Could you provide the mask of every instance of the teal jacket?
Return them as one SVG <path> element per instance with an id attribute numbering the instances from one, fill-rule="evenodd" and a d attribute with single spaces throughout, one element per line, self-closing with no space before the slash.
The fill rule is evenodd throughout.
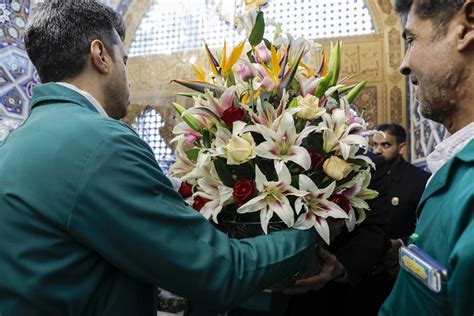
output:
<path id="1" fill-rule="evenodd" d="M 212 227 L 199 213 L 187 207 L 160 170 L 149 146 L 125 125 L 118 121 L 101 116 L 83 96 L 65 87 L 52 83 L 34 88 L 31 113 L 23 125 L 12 133 L 0 146 L 0 315 L 156 315 L 157 286 L 219 310 L 227 309 L 259 291 L 303 269 L 315 239 L 315 232 L 288 230 L 241 241 L 232 240 Z"/>
<path id="2" fill-rule="evenodd" d="M 433 292 L 415 278 L 402 269 L 398 277 L 393 291 L 380 310 L 379 315 L 419 316 L 428 315 L 470 316 L 474 315 L 474 141 L 471 141 L 464 149 L 448 162 L 433 176 L 422 197 L 417 212 L 420 216 L 416 231 L 419 237 L 415 243 L 438 261 L 448 268 L 448 278 L 442 284 L 442 291 L 438 294 Z"/>

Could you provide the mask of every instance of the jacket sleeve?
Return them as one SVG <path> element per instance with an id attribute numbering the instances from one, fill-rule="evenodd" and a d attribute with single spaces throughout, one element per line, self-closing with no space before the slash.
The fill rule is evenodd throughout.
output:
<path id="1" fill-rule="evenodd" d="M 466 228 L 459 238 L 449 259 L 450 273 L 448 284 L 448 296 L 452 300 L 451 305 L 453 309 L 451 314 L 457 316 L 474 314 L 474 301 L 471 296 L 474 291 L 474 219 L 472 215 L 472 209 L 470 209 L 470 217 L 466 220 L 470 221 Z"/>
<path id="2" fill-rule="evenodd" d="M 368 275 L 376 265 L 379 260 L 383 257 L 390 247 L 390 241 L 387 234 L 390 215 L 387 177 L 385 177 L 385 166 L 381 160 L 372 175 L 372 181 L 369 187 L 370 188 L 379 192 L 379 196 L 375 199 L 367 201 L 371 209 L 367 213 L 367 218 L 351 232 L 336 238 L 335 242 L 331 244 L 331 250 L 345 267 L 348 274 L 349 282 L 356 283 Z"/>
<path id="3" fill-rule="evenodd" d="M 236 304 L 260 290 L 282 281 L 305 267 L 306 260 L 316 239 L 314 231 L 285 230 L 250 239 L 233 240 L 217 230 L 199 213 L 185 205 L 181 196 L 174 191 L 169 181 L 160 170 L 149 146 L 131 132 L 113 131 L 112 135 L 101 142 L 91 154 L 79 181 L 75 201 L 69 216 L 68 231 L 79 242 L 93 250 L 113 265 L 142 281 L 156 285 L 197 302 L 209 303 L 221 310 Z"/>

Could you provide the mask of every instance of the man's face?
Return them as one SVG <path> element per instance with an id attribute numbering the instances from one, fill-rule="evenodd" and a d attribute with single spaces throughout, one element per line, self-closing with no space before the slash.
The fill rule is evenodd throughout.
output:
<path id="1" fill-rule="evenodd" d="M 111 67 L 111 74 L 110 81 L 106 88 L 109 102 L 108 107 L 108 115 L 116 119 L 122 119 L 127 113 L 127 108 L 130 102 L 130 84 L 128 78 L 127 70 L 126 66 L 128 57 L 125 52 L 124 46 L 121 40 L 118 40 L 118 44 L 113 46 L 113 52 L 110 53 L 114 55 L 114 60 Z"/>
<path id="2" fill-rule="evenodd" d="M 403 154 L 405 143 L 398 143 L 396 137 L 386 132 L 385 133 L 385 138 L 383 135 L 375 134 L 373 138 L 373 151 L 378 155 L 383 156 L 386 161 L 390 162 L 394 162 L 400 158 Z"/>
<path id="3" fill-rule="evenodd" d="M 416 97 L 420 104 L 420 109 L 423 116 L 429 119 L 442 123 L 457 111 L 457 103 L 460 97 L 463 88 L 464 89 L 462 80 L 464 76 L 465 70 L 456 53 L 455 40 L 456 33 L 451 24 L 448 27 L 446 35 L 444 35 L 442 30 L 434 26 L 431 20 L 422 20 L 415 14 L 414 9 L 417 1 L 414 1 L 405 25 L 404 37 L 408 46 L 405 57 L 400 67 L 400 72 L 405 75 L 409 76 L 411 81 L 416 86 Z"/>

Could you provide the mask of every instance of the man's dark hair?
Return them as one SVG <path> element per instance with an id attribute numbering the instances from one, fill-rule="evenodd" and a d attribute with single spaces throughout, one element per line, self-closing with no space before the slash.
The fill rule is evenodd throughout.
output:
<path id="1" fill-rule="evenodd" d="M 376 130 L 388 133 L 396 138 L 398 144 L 406 142 L 407 135 L 405 129 L 401 126 L 397 124 L 381 124 L 377 126 L 376 125 L 375 130 Z"/>
<path id="2" fill-rule="evenodd" d="M 114 28 L 123 41 L 126 33 L 122 18 L 111 8 L 94 0 L 51 0 L 38 4 L 34 9 L 25 33 L 25 46 L 29 57 L 36 68 L 43 83 L 55 81 L 61 81 L 75 77 L 83 70 L 90 48 L 91 41 L 101 40 L 113 59 L 113 45 L 118 44 L 118 40 Z"/>
<path id="3" fill-rule="evenodd" d="M 416 5 L 415 9 L 415 13 L 421 20 L 431 20 L 436 29 L 435 34 L 446 35 L 447 26 L 454 16 L 461 8 L 466 0 L 395 0 L 395 11 L 405 20 L 413 4 Z"/>

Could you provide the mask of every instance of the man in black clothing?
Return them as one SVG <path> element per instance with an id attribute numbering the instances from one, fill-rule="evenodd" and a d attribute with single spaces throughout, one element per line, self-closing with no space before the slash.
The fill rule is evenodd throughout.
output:
<path id="1" fill-rule="evenodd" d="M 397 275 L 399 270 L 398 253 L 402 240 L 407 241 L 415 229 L 416 221 L 416 210 L 430 174 L 412 165 L 404 160 L 403 156 L 406 146 L 406 132 L 402 126 L 395 124 L 381 124 L 375 128 L 385 134 L 376 134 L 373 138 L 373 152 L 384 158 L 389 167 L 384 171 L 389 188 L 389 198 L 390 220 L 388 230 L 391 245 L 390 249 L 370 277 L 351 289 L 350 295 L 357 304 L 358 313 L 369 316 L 378 314 L 379 309 L 392 290 Z"/>
<path id="2" fill-rule="evenodd" d="M 405 130 L 402 126 L 395 124 L 382 124 L 376 127 L 376 129 L 385 133 L 385 135 L 378 134 L 373 137 L 374 153 L 384 157 L 390 166 L 386 174 L 390 181 L 390 201 L 392 210 L 389 233 L 391 239 L 393 240 L 401 238 L 406 239 L 414 232 L 416 219 L 415 212 L 424 189 L 430 174 L 412 165 L 404 160 L 403 156 L 406 146 L 406 134 Z"/>
<path id="3" fill-rule="evenodd" d="M 272 316 L 284 315 L 291 316 L 315 314 L 319 316 L 332 315 L 353 315 L 353 309 L 351 288 L 369 276 L 374 268 L 390 247 L 390 241 L 387 234 L 387 227 L 389 219 L 389 209 L 385 206 L 389 203 L 388 186 L 386 175 L 389 166 L 382 157 L 372 156 L 377 168 L 372 173 L 372 179 L 370 188 L 379 192 L 379 196 L 373 200 L 369 200 L 370 210 L 367 214 L 367 218 L 351 232 L 341 233 L 330 245 L 327 250 L 322 250 L 320 254 L 324 261 L 321 273 L 301 281 L 298 287 L 290 289 L 285 293 L 272 293 Z"/>

